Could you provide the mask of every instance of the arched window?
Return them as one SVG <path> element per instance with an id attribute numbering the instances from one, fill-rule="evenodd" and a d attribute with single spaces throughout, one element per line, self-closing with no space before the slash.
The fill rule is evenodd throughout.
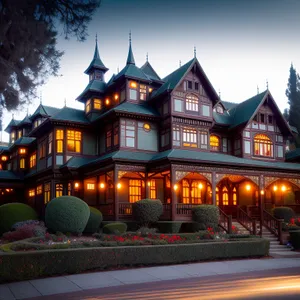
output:
<path id="1" fill-rule="evenodd" d="M 220 145 L 220 141 L 219 137 L 215 136 L 216 135 L 211 135 L 210 138 L 210 149 L 213 151 L 219 151 Z"/>
<path id="2" fill-rule="evenodd" d="M 216 205 L 219 206 L 219 189 L 220 188 L 216 187 Z"/>
<path id="3" fill-rule="evenodd" d="M 233 189 L 233 205 L 237 205 L 237 191 L 235 187 Z"/>
<path id="4" fill-rule="evenodd" d="M 203 186 L 203 184 L 199 181 L 194 181 L 192 182 L 191 195 L 191 203 L 194 204 L 201 204 L 202 202 L 201 194 Z"/>
<path id="5" fill-rule="evenodd" d="M 189 202 L 189 184 L 187 180 L 183 180 L 182 183 L 182 199 L 184 204 L 190 203 Z"/>
<path id="6" fill-rule="evenodd" d="M 194 96 L 196 95 L 190 94 L 188 96 L 187 94 L 186 101 L 186 110 L 191 111 L 193 111 L 198 112 L 199 108 L 199 101 L 198 97 Z"/>
<path id="7" fill-rule="evenodd" d="M 227 205 L 229 204 L 229 200 L 228 189 L 224 186 L 222 190 L 222 199 L 223 205 Z"/>
<path id="8" fill-rule="evenodd" d="M 254 155 L 261 156 L 269 157 L 273 157 L 273 144 L 269 137 L 267 135 L 261 134 L 257 134 L 254 138 Z"/>

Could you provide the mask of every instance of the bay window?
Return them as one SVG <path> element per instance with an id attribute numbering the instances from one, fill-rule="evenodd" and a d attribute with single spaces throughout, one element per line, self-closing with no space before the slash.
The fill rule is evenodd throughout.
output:
<path id="1" fill-rule="evenodd" d="M 261 134 L 257 134 L 254 138 L 254 155 L 259 156 L 269 157 L 273 157 L 273 144 L 271 140 L 267 135 Z"/>

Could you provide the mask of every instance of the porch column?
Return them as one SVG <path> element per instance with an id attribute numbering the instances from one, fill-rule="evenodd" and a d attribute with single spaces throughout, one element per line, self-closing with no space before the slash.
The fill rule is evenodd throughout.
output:
<path id="1" fill-rule="evenodd" d="M 216 171 L 212 172 L 212 184 L 211 182 L 212 186 L 212 204 L 215 205 L 216 205 L 216 172 L 214 172 Z"/>
<path id="2" fill-rule="evenodd" d="M 119 194 L 117 185 L 118 183 L 118 171 L 116 167 L 114 170 L 113 178 L 114 182 L 114 217 L 116 221 L 119 220 Z"/>
<path id="3" fill-rule="evenodd" d="M 263 222 L 263 218 L 264 200 L 264 196 L 265 192 L 264 187 L 264 178 L 262 174 L 260 177 L 259 175 L 259 187 L 258 196 L 259 200 L 260 216 L 260 236 L 262 237 Z"/>
<path id="4" fill-rule="evenodd" d="M 176 179 L 175 170 L 174 170 L 171 165 L 171 179 L 170 177 L 171 185 L 171 219 L 173 222 L 176 218 L 176 214 L 177 196 L 177 191 L 175 191 L 174 186 L 176 183 Z"/>
<path id="5" fill-rule="evenodd" d="M 148 199 L 150 198 L 150 192 L 149 194 L 150 190 L 150 186 L 148 186 L 148 175 L 149 174 L 145 173 L 145 180 L 144 178 L 145 182 L 145 198 Z"/>

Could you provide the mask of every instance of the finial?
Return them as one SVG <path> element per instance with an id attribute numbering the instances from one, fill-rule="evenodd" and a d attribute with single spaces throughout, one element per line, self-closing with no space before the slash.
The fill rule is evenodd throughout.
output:
<path id="1" fill-rule="evenodd" d="M 179 60 L 179 67 L 181 67 L 181 60 Z"/>
<path id="2" fill-rule="evenodd" d="M 117 68 L 117 73 L 119 73 L 119 65 Z"/>
<path id="3" fill-rule="evenodd" d="M 196 46 L 194 46 L 194 58 L 196 58 Z"/>
<path id="4" fill-rule="evenodd" d="M 97 32 L 95 36 L 95 41 L 97 45 Z"/>
<path id="5" fill-rule="evenodd" d="M 12 115 L 12 119 L 14 120 L 14 112 Z"/>
<path id="6" fill-rule="evenodd" d="M 267 91 L 269 89 L 269 85 L 268 80 L 267 78 L 266 83 Z"/>
<path id="7" fill-rule="evenodd" d="M 148 53 L 147 51 L 146 58 L 147 63 L 148 61 Z"/>
<path id="8" fill-rule="evenodd" d="M 66 107 L 67 106 L 66 103 L 66 97 L 64 100 L 64 106 Z"/>
<path id="9" fill-rule="evenodd" d="M 221 100 L 221 92 L 219 88 L 219 97 Z"/>
<path id="10" fill-rule="evenodd" d="M 131 46 L 131 31 L 130 29 L 129 36 L 129 42 Z"/>
<path id="11" fill-rule="evenodd" d="M 42 104 L 42 90 L 40 93 L 40 104 Z"/>
<path id="12" fill-rule="evenodd" d="M 259 88 L 257 84 L 257 94 L 259 94 Z"/>

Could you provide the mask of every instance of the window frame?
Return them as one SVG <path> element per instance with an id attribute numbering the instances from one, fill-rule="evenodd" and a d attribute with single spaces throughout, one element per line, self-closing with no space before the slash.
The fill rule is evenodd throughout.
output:
<path id="1" fill-rule="evenodd" d="M 210 146 L 210 150 L 213 151 L 219 152 L 220 151 L 221 141 L 220 137 L 214 134 L 211 134 L 209 140 L 210 140 L 209 144 Z M 211 140 L 215 138 L 216 138 L 215 141 L 215 142 Z M 215 143 L 215 145 L 212 145 L 212 142 Z"/>
<path id="2" fill-rule="evenodd" d="M 274 158 L 274 144 L 273 142 L 268 135 L 259 133 L 253 137 L 253 155 L 257 157 L 263 157 L 270 158 Z M 267 155 L 266 152 L 270 151 L 270 155 Z M 258 138 L 260 137 L 265 137 L 263 138 Z"/>
<path id="3" fill-rule="evenodd" d="M 77 130 L 69 129 L 68 128 L 66 133 L 67 135 L 66 141 L 67 139 L 67 152 L 77 153 L 81 153 L 82 151 L 82 132 Z M 71 143 L 73 143 L 73 147 L 71 149 Z"/>

